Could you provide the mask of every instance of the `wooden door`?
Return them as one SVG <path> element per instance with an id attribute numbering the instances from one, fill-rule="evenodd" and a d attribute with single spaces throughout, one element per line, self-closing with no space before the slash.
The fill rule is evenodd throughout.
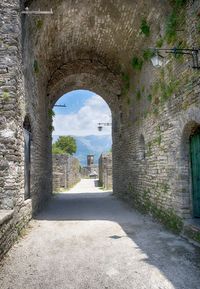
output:
<path id="1" fill-rule="evenodd" d="M 200 219 L 200 133 L 199 131 L 190 137 L 190 147 L 191 161 L 192 181 L 192 191 L 193 197 L 192 195 L 193 201 L 193 216 L 195 217 L 199 217 Z"/>

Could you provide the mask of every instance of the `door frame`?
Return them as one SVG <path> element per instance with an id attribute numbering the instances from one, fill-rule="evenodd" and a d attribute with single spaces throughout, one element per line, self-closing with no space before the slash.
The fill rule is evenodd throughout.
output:
<path id="1" fill-rule="evenodd" d="M 31 197 L 31 133 L 27 130 L 24 127 L 24 200 L 30 199 Z"/>

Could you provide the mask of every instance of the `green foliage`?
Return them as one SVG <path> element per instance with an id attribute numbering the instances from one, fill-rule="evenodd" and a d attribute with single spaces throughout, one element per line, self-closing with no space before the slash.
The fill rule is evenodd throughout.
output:
<path id="1" fill-rule="evenodd" d="M 127 97 L 127 105 L 130 106 L 131 102 L 131 101 L 130 97 Z"/>
<path id="2" fill-rule="evenodd" d="M 142 33 L 147 37 L 150 35 L 150 27 L 147 22 L 146 19 L 143 18 L 141 22 L 141 24 L 140 28 Z"/>
<path id="3" fill-rule="evenodd" d="M 160 37 L 156 42 L 156 46 L 157 48 L 161 48 L 163 46 L 164 40 L 164 39 Z"/>
<path id="4" fill-rule="evenodd" d="M 38 19 L 36 22 L 36 25 L 37 29 L 41 29 L 43 25 L 43 20 L 42 19 Z"/>
<path id="5" fill-rule="evenodd" d="M 200 18 L 197 23 L 197 32 L 200 33 Z"/>
<path id="6" fill-rule="evenodd" d="M 185 235 L 191 239 L 195 241 L 200 243 L 200 232 L 196 230 L 189 226 L 187 226 L 184 230 L 184 235 Z"/>
<path id="7" fill-rule="evenodd" d="M 180 8 L 186 5 L 188 0 L 170 0 L 171 4 L 176 8 Z"/>
<path id="8" fill-rule="evenodd" d="M 148 157 L 152 156 L 152 142 L 149 141 L 147 144 L 147 151 L 146 156 Z"/>
<path id="9" fill-rule="evenodd" d="M 175 91 L 179 83 L 179 81 L 177 80 L 172 80 L 168 83 L 164 82 L 164 81 L 160 84 L 161 94 L 161 101 L 163 102 L 169 99 L 171 96 Z"/>
<path id="10" fill-rule="evenodd" d="M 143 56 L 144 60 L 148 61 L 149 60 L 155 55 L 154 51 L 151 49 L 146 49 L 145 51 L 144 49 Z"/>
<path id="11" fill-rule="evenodd" d="M 152 108 L 152 113 L 155 115 L 153 116 L 158 116 L 159 112 L 158 107 L 154 105 Z"/>
<path id="12" fill-rule="evenodd" d="M 169 80 L 168 84 L 165 80 L 161 70 L 160 80 L 157 81 L 153 84 L 152 89 L 152 95 L 153 95 L 152 99 L 154 103 L 159 104 L 159 102 L 163 103 L 166 101 L 173 95 L 180 85 L 180 81 L 174 78 L 170 80 Z"/>
<path id="13" fill-rule="evenodd" d="M 52 145 L 52 153 L 55 154 L 65 154 L 65 153 L 61 148 L 57 147 L 55 143 Z"/>
<path id="14" fill-rule="evenodd" d="M 174 232 L 175 233 L 179 233 L 181 232 L 183 227 L 183 223 L 182 219 L 178 216 L 176 214 L 173 209 L 166 209 L 158 206 L 155 199 L 154 203 L 150 198 L 151 193 L 149 189 L 143 192 L 143 194 L 139 194 L 135 192 L 133 187 L 129 183 L 129 189 L 128 187 L 129 195 L 131 195 L 131 200 L 130 200 L 135 207 L 139 210 L 144 213 L 149 213 L 153 215 L 153 217 L 163 224 L 166 228 Z M 160 194 L 166 194 L 166 193 L 169 189 L 168 185 L 166 184 L 158 184 L 157 189 L 156 187 L 158 198 L 157 202 L 159 199 Z"/>
<path id="15" fill-rule="evenodd" d="M 39 73 L 39 65 L 37 60 L 34 60 L 33 69 L 34 69 L 34 73 L 37 74 Z"/>
<path id="16" fill-rule="evenodd" d="M 147 95 L 147 100 L 150 102 L 152 102 L 152 95 L 150 94 Z"/>
<path id="17" fill-rule="evenodd" d="M 178 21 L 178 17 L 176 13 L 176 11 L 172 11 L 172 13 L 168 16 L 165 29 L 165 37 L 168 43 L 172 43 L 174 42 L 176 38 L 177 33 L 176 29 L 177 30 Z"/>
<path id="18" fill-rule="evenodd" d="M 5 88 L 2 94 L 3 99 L 4 101 L 8 101 L 10 97 L 9 91 L 6 89 Z"/>
<path id="19" fill-rule="evenodd" d="M 140 100 L 142 95 L 141 94 L 140 90 L 138 90 L 136 94 L 136 99 L 139 100 Z"/>
<path id="20" fill-rule="evenodd" d="M 54 131 L 54 127 L 55 126 L 51 125 L 49 127 L 50 132 L 53 132 Z"/>
<path id="21" fill-rule="evenodd" d="M 141 70 L 143 65 L 143 60 L 136 56 L 135 55 L 132 59 L 132 65 L 133 69 L 137 70 Z"/>
<path id="22" fill-rule="evenodd" d="M 69 136 L 60 136 L 58 140 L 53 144 L 52 148 L 53 148 L 52 152 L 58 154 L 67 154 L 71 155 L 75 153 L 76 153 L 77 148 L 76 141 L 73 137 Z"/>
<path id="23" fill-rule="evenodd" d="M 53 109 L 49 109 L 48 112 L 48 116 L 52 118 L 55 116 L 55 111 L 54 113 Z"/>
<path id="24" fill-rule="evenodd" d="M 123 85 L 122 90 L 122 94 L 125 94 L 123 95 L 127 94 L 130 87 L 130 79 L 129 74 L 125 73 L 122 73 L 122 81 Z"/>
<path id="25" fill-rule="evenodd" d="M 185 9 L 180 9 L 184 7 L 187 2 L 187 0 L 172 0 L 171 2 L 173 6 L 173 9 L 169 16 L 168 16 L 165 27 L 165 38 L 168 44 L 174 44 L 177 39 L 177 31 L 180 27 L 182 29 L 183 26 L 185 22 Z"/>
<path id="26" fill-rule="evenodd" d="M 182 47 L 182 49 L 187 47 L 187 44 L 185 40 L 183 41 L 182 39 L 181 41 L 178 41 L 177 45 L 176 43 L 176 48 L 181 49 Z M 174 54 L 174 56 L 176 59 L 177 60 L 180 62 L 182 62 L 184 60 L 184 56 L 181 54 Z"/>

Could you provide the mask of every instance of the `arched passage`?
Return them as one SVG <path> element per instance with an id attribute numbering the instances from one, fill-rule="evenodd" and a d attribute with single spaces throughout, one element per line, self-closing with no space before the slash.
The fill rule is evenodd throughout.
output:
<path id="1" fill-rule="evenodd" d="M 129 166 L 125 165 L 129 158 L 128 132 L 127 127 L 129 115 L 128 111 L 129 99 L 126 92 L 129 88 L 130 82 L 129 78 L 134 77 L 134 73 L 130 71 L 130 61 L 133 56 L 133 51 L 138 52 L 144 44 L 143 39 L 139 34 L 141 23 L 140 11 L 144 17 L 150 15 L 149 20 L 152 26 L 157 22 L 158 13 L 163 18 L 163 5 L 168 6 L 157 1 L 153 3 L 146 1 L 147 6 L 139 1 L 118 1 L 114 2 L 106 1 L 58 1 L 35 1 L 25 1 L 24 6 L 28 5 L 30 10 L 46 10 L 53 9 L 53 15 L 44 17 L 26 17 L 24 24 L 24 52 L 26 100 L 28 104 L 28 110 L 33 116 L 34 121 L 33 144 L 33 166 L 38 169 L 33 169 L 33 203 L 35 208 L 47 198 L 52 190 L 50 180 L 51 172 L 51 136 L 52 120 L 48 113 L 58 99 L 65 93 L 77 89 L 87 89 L 95 92 L 105 100 L 111 109 L 113 128 L 112 132 L 113 144 L 113 186 L 115 192 L 123 190 L 124 177 L 121 171 L 125 172 Z M 160 29 L 156 23 L 151 37 Z M 157 16 L 154 12 L 156 7 Z"/>
<path id="2" fill-rule="evenodd" d="M 103 65 L 98 62 L 86 61 L 84 61 L 76 63 L 75 62 L 62 66 L 59 70 L 55 71 L 48 82 L 46 90 L 45 91 L 43 85 L 38 92 L 38 103 L 35 108 L 36 110 L 33 143 L 33 181 L 32 192 L 33 206 L 36 210 L 52 192 L 52 173 L 51 144 L 52 122 L 52 118 L 49 112 L 53 107 L 56 102 L 64 93 L 79 89 L 86 89 L 95 92 L 103 98 L 109 106 L 111 110 L 112 119 L 115 129 L 112 134 L 113 140 L 113 144 L 115 144 L 116 135 L 120 126 L 120 120 L 119 116 L 121 112 L 121 107 L 118 105 L 120 92 L 120 80 L 118 75 L 111 72 Z M 113 148 L 113 155 L 115 155 L 115 151 Z M 43 177 L 41 177 L 41 170 L 43 173 Z M 34 170 L 34 166 L 39 169 Z M 47 97 L 43 97 L 45 93 Z"/>
<path id="3" fill-rule="evenodd" d="M 54 192 L 60 189 L 63 185 L 67 188 L 71 186 L 81 178 L 96 178 L 96 185 L 98 185 L 97 177 L 101 174 L 99 173 L 100 168 L 98 162 L 101 155 L 107 153 L 111 159 L 112 157 L 111 149 L 112 147 L 111 124 L 111 112 L 108 105 L 102 98 L 102 97 L 91 91 L 85 90 L 75 90 L 63 95 L 56 103 L 53 110 L 53 128 L 54 128 L 52 141 L 53 173 Z M 72 155 L 68 157 L 60 146 L 60 141 L 68 138 L 69 140 L 72 136 L 71 144 L 75 143 L 77 145 L 72 145 L 72 149 L 68 152 Z M 109 188 L 112 188 L 112 167 L 109 163 Z M 102 123 L 102 131 L 98 129 L 98 123 Z M 105 168 L 105 175 L 108 176 L 107 165 Z M 104 123 L 109 123 L 109 126 L 104 126 Z"/>

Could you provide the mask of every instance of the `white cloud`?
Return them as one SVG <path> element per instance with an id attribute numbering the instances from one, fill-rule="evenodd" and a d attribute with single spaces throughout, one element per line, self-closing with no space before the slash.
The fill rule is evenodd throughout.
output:
<path id="1" fill-rule="evenodd" d="M 78 136 L 99 135 L 107 135 L 111 134 L 111 127 L 104 127 L 102 131 L 103 132 L 99 132 L 97 128 L 99 122 L 111 122 L 111 112 L 108 106 L 104 100 L 98 95 L 94 94 L 91 98 L 86 101 L 84 106 L 76 113 L 61 115 L 57 114 L 54 118 L 53 126 L 55 130 L 54 129 L 53 135 L 71 135 Z"/>

